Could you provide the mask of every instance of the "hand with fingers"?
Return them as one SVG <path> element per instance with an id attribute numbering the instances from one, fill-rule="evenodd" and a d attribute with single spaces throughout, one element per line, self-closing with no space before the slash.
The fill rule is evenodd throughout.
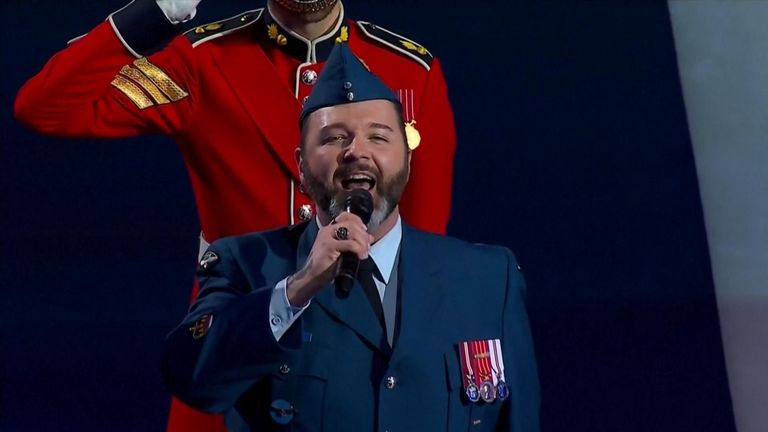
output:
<path id="1" fill-rule="evenodd" d="M 373 236 L 368 233 L 366 226 L 359 217 L 351 213 L 343 212 L 330 224 L 320 229 L 304 266 L 296 273 L 288 277 L 286 285 L 287 293 L 290 304 L 296 306 L 304 305 L 318 292 L 330 284 L 334 279 L 338 270 L 338 263 L 343 253 L 351 253 L 356 255 L 360 261 L 367 258 Z"/>

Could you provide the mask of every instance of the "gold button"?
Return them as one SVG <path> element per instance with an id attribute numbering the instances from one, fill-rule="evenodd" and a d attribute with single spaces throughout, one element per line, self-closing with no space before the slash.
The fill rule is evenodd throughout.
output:
<path id="1" fill-rule="evenodd" d="M 280 34 L 281 35 L 278 35 L 276 40 L 277 40 L 278 45 L 283 46 L 285 46 L 287 43 L 288 42 L 286 37 L 284 35 Z"/>

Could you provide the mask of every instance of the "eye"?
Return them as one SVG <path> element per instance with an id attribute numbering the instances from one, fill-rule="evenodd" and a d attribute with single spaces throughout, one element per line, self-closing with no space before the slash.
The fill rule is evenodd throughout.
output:
<path id="1" fill-rule="evenodd" d="M 370 140 L 375 142 L 384 143 L 389 142 L 389 140 L 386 136 L 379 134 L 374 134 L 369 137 Z"/>
<path id="2" fill-rule="evenodd" d="M 329 144 L 342 143 L 346 141 L 347 139 L 346 135 L 341 134 L 337 134 L 335 135 L 331 135 L 326 137 L 322 139 L 322 145 Z"/>

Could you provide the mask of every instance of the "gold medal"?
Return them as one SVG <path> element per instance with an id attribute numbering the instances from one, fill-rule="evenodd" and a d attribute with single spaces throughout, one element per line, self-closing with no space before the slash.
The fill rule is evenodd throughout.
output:
<path id="1" fill-rule="evenodd" d="M 412 120 L 405 123 L 405 132 L 407 144 L 409 149 L 414 150 L 420 145 L 421 137 L 419 131 L 415 128 L 416 120 Z"/>

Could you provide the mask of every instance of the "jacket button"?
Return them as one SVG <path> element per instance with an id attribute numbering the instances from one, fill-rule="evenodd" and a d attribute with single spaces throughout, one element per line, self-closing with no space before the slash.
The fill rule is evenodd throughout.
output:
<path id="1" fill-rule="evenodd" d="M 388 378 L 387 376 L 385 383 L 385 387 L 388 389 L 393 389 L 396 385 L 396 378 L 393 376 L 389 376 Z"/>
<path id="2" fill-rule="evenodd" d="M 305 70 L 302 74 L 302 80 L 304 84 L 310 85 L 314 85 L 317 80 L 318 76 L 317 72 L 313 70 Z"/>
<path id="3" fill-rule="evenodd" d="M 298 209 L 299 217 L 301 221 L 306 221 L 310 220 L 313 216 L 312 206 L 305 204 Z"/>
<path id="4" fill-rule="evenodd" d="M 281 364 L 279 368 L 279 372 L 282 374 L 288 374 L 290 371 L 290 367 L 286 364 Z"/>

